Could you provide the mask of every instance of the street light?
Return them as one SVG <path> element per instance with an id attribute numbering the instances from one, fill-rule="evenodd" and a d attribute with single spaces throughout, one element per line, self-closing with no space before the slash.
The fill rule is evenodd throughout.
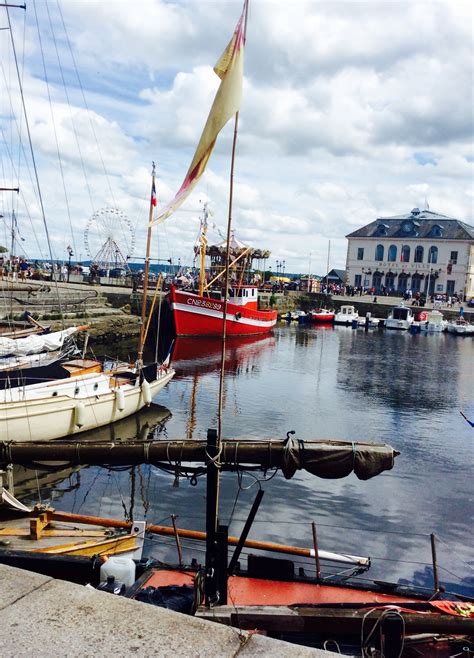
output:
<path id="1" fill-rule="evenodd" d="M 69 244 L 66 249 L 68 253 L 68 263 L 67 282 L 69 283 L 70 278 L 71 264 L 71 259 L 73 255 L 73 250 L 71 246 Z"/>

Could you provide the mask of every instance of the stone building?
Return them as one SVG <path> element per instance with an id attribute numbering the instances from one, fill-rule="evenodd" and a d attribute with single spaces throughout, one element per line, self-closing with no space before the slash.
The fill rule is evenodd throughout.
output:
<path id="1" fill-rule="evenodd" d="M 348 285 L 374 288 L 377 293 L 384 292 L 399 294 L 411 289 L 413 293 L 440 294 L 451 295 L 460 293 L 465 300 L 474 296 L 474 227 L 454 218 L 448 217 L 427 209 L 414 208 L 410 213 L 378 219 L 346 236 L 348 240 L 346 267 Z"/>

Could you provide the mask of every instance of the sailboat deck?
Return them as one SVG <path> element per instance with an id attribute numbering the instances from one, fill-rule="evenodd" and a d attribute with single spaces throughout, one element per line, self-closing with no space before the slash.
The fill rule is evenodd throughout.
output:
<path id="1" fill-rule="evenodd" d="M 136 548 L 135 537 L 124 534 L 114 534 L 108 529 L 92 525 L 81 524 L 81 528 L 75 523 L 60 522 L 51 522 L 44 524 L 40 517 L 34 517 L 12 513 L 3 513 L 0 517 L 0 550 L 42 552 L 62 554 L 70 554 L 93 555 L 128 551 Z"/>

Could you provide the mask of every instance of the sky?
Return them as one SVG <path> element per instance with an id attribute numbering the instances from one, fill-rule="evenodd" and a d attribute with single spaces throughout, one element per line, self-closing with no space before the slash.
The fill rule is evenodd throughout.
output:
<path id="1" fill-rule="evenodd" d="M 349 2 L 250 0 L 245 57 L 243 98 L 240 112 L 234 180 L 233 228 L 238 239 L 254 247 L 272 251 L 267 268 L 284 262 L 285 272 L 325 274 L 328 268 L 345 268 L 347 234 L 375 219 L 425 207 L 473 225 L 473 3 L 449 0 Z M 0 245 L 10 247 L 12 209 L 17 216 L 15 252 L 31 259 L 48 257 L 47 234 L 55 257 L 65 260 L 70 245 L 77 260 L 95 255 L 108 237 L 113 237 L 122 252 L 138 262 L 145 254 L 152 162 L 156 162 L 158 209 L 172 199 L 180 187 L 193 155 L 219 83 L 212 69 L 231 37 L 241 12 L 243 3 L 223 0 L 140 1 L 45 0 L 27 3 L 27 10 L 0 7 L 0 187 L 20 187 L 20 193 L 0 191 Z M 231 121 L 220 134 L 205 175 L 180 210 L 153 231 L 152 257 L 191 265 L 203 202 L 211 210 L 209 243 L 221 242 L 227 226 L 231 146 L 234 125 Z M 34 159 L 30 151 L 10 35 L 14 41 Z M 99 211 L 115 207 L 114 214 Z"/>

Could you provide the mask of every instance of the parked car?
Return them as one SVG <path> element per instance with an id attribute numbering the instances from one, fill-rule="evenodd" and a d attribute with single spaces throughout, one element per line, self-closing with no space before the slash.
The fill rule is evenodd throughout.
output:
<path id="1" fill-rule="evenodd" d="M 127 270 L 121 267 L 117 267 L 110 270 L 109 275 L 110 278 L 118 278 L 125 277 L 127 274 Z"/>

